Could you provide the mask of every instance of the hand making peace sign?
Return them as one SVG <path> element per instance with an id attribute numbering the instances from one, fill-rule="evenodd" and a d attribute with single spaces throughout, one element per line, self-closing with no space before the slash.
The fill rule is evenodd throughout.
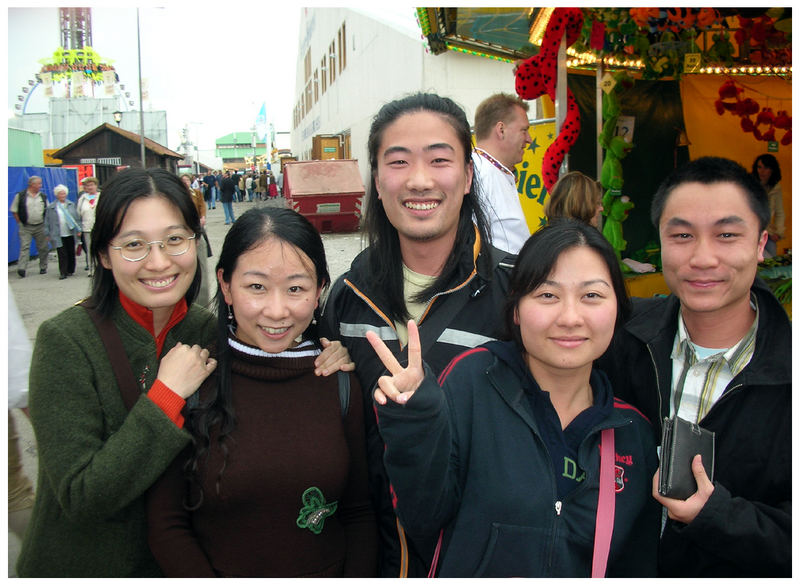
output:
<path id="1" fill-rule="evenodd" d="M 388 398 L 400 404 L 406 404 L 425 378 L 422 363 L 420 339 L 416 323 L 412 320 L 408 320 L 408 366 L 403 368 L 392 353 L 376 333 L 370 331 L 366 333 L 366 337 L 385 366 L 391 374 L 382 376 L 378 379 L 378 387 L 374 392 L 374 398 L 380 405 L 385 405 Z"/>

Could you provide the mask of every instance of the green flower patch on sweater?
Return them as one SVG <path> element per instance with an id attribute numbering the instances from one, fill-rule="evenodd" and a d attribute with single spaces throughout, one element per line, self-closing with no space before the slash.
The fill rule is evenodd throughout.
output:
<path id="1" fill-rule="evenodd" d="M 300 509 L 300 513 L 296 522 L 298 527 L 302 529 L 308 529 L 317 535 L 321 533 L 323 529 L 325 519 L 333 515 L 337 509 L 338 502 L 326 503 L 326 500 L 320 489 L 316 487 L 310 487 L 303 492 L 302 501 L 304 506 Z"/>

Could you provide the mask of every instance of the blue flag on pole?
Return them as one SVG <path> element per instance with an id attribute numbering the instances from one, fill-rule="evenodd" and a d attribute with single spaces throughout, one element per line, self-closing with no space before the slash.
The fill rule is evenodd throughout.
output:
<path id="1" fill-rule="evenodd" d="M 267 123 L 266 116 L 265 101 L 262 105 L 255 122 L 257 137 L 262 142 L 266 140 L 267 130 Z"/>

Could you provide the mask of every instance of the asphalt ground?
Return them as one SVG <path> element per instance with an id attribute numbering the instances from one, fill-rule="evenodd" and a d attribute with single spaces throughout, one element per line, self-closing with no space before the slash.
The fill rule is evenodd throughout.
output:
<path id="1" fill-rule="evenodd" d="M 44 275 L 39 274 L 38 259 L 31 259 L 28 265 L 26 278 L 20 278 L 17 273 L 17 263 L 8 265 L 8 277 L 9 293 L 13 294 L 32 345 L 39 326 L 42 322 L 87 297 L 90 291 L 91 280 L 85 267 L 85 255 L 76 258 L 76 274 L 60 281 L 56 251 L 51 251 L 48 261 L 48 272 Z M 363 248 L 361 232 L 326 234 L 322 236 L 332 281 L 348 269 L 352 260 Z M 37 454 L 34 434 L 29 420 L 21 410 L 15 408 L 12 412 L 19 436 L 19 445 L 24 471 L 35 488 L 37 477 Z M 224 238 L 230 226 L 225 225 L 223 208 L 219 203 L 215 209 L 208 210 L 206 229 L 214 256 L 205 259 L 207 271 L 213 276 L 219 252 L 222 248 Z M 234 216 L 237 217 L 248 209 L 255 206 L 286 206 L 286 201 L 283 197 L 275 200 L 233 203 Z M 14 567 L 19 553 L 20 542 L 16 535 L 9 531 L 8 550 L 9 577 L 15 577 Z M 217 288 L 213 281 L 214 288 L 208 287 L 211 299 Z"/>

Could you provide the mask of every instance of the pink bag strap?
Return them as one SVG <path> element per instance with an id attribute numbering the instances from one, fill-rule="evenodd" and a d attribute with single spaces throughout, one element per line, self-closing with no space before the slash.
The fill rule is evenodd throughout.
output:
<path id="1" fill-rule="evenodd" d="M 615 462 L 614 429 L 604 429 L 601 433 L 600 456 L 600 470 L 598 504 L 596 518 L 595 535 L 591 577 L 605 577 L 606 569 L 613 529 L 615 514 Z M 427 578 L 434 578 L 436 574 L 442 542 L 443 530 L 441 530 Z"/>
<path id="2" fill-rule="evenodd" d="M 615 462 L 614 429 L 604 429 L 601 434 L 599 492 L 596 519 L 594 547 L 591 576 L 601 578 L 605 576 L 613 529 L 615 514 Z"/>
<path id="3" fill-rule="evenodd" d="M 435 550 L 430 569 L 427 578 L 435 578 L 442 542 L 443 533 L 443 529 L 442 529 L 439 536 Z"/>

